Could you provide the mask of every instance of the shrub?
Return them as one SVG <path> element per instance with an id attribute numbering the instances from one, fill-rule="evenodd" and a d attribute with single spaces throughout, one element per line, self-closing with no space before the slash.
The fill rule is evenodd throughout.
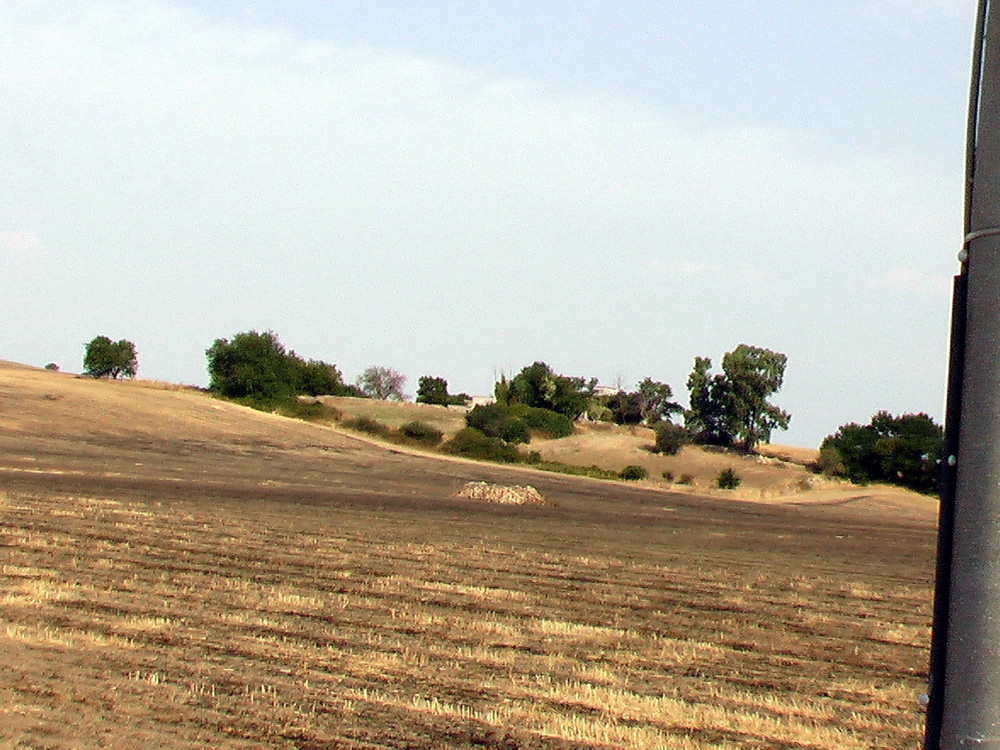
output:
<path id="1" fill-rule="evenodd" d="M 361 416 L 344 422 L 344 426 L 350 429 L 385 438 L 391 437 L 391 429 L 386 425 L 376 420 L 366 416 Z"/>
<path id="2" fill-rule="evenodd" d="M 667 470 L 662 473 L 662 478 L 669 482 L 674 482 L 674 472 Z"/>
<path id="3" fill-rule="evenodd" d="M 332 422 L 341 420 L 342 413 L 336 408 L 315 399 L 309 401 L 296 398 L 290 398 L 278 404 L 274 410 L 279 414 L 283 416 L 300 419 L 307 421 L 324 422 Z"/>
<path id="4" fill-rule="evenodd" d="M 535 431 L 549 438 L 557 438 L 566 437 L 573 434 L 574 430 L 572 421 L 566 415 L 543 408 L 532 407 L 526 409 L 520 419 L 528 430 Z M 512 415 L 517 415 L 519 410 L 515 406 L 512 410 Z"/>
<path id="5" fill-rule="evenodd" d="M 825 476 L 844 476 L 846 469 L 842 457 L 839 450 L 831 445 L 828 445 L 821 448 L 814 466 L 815 471 Z"/>
<path id="6" fill-rule="evenodd" d="M 646 479 L 648 476 L 648 472 L 646 468 L 638 465 L 628 465 L 622 469 L 619 475 L 620 478 L 627 481 L 634 481 Z"/>
<path id="7" fill-rule="evenodd" d="M 500 390 L 497 391 L 498 400 L 504 400 L 510 404 L 519 403 L 527 406 L 544 408 L 561 413 L 573 420 L 585 411 L 597 380 L 586 381 L 582 378 L 558 375 L 545 362 L 536 362 L 520 371 L 509 383 L 505 383 L 505 399 L 500 399 Z"/>
<path id="8" fill-rule="evenodd" d="M 438 445 L 443 439 L 443 435 L 442 431 L 426 423 L 419 421 L 412 421 L 402 425 L 399 429 L 399 433 L 407 438 L 423 445 L 432 446 Z"/>
<path id="9" fill-rule="evenodd" d="M 943 429 L 926 414 L 904 414 L 897 417 L 885 411 L 879 411 L 867 426 L 852 423 L 841 426 L 836 433 L 825 438 L 821 446 L 821 458 L 828 449 L 835 450 L 840 459 L 840 467 L 835 464 L 833 453 L 827 453 L 828 470 L 839 469 L 839 474 L 858 484 L 865 484 L 871 481 L 884 481 L 901 485 L 920 492 L 933 493 L 938 489 L 938 461 L 943 445 Z"/>
<path id="10" fill-rule="evenodd" d="M 716 478 L 716 485 L 721 489 L 736 489 L 742 482 L 742 478 L 730 467 L 720 471 Z"/>
<path id="11" fill-rule="evenodd" d="M 310 396 L 331 395 L 342 395 L 344 390 L 342 375 L 336 366 L 319 360 L 303 360 L 292 352 L 289 356 L 294 374 L 297 393 Z"/>
<path id="12" fill-rule="evenodd" d="M 692 437 L 689 431 L 685 427 L 669 422 L 662 422 L 656 426 L 655 431 L 656 436 L 655 441 L 655 452 L 670 455 L 675 455 L 680 451 L 683 446 L 692 442 Z"/>
<path id="13" fill-rule="evenodd" d="M 695 485 L 695 479 L 693 475 L 689 473 L 682 473 L 679 479 L 678 478 L 678 483 L 684 485 Z"/>
<path id="14" fill-rule="evenodd" d="M 44 369 L 49 371 L 58 372 L 60 368 L 58 364 L 51 362 L 45 365 Z"/>
<path id="15" fill-rule="evenodd" d="M 514 411 L 511 407 L 498 403 L 485 405 L 477 405 L 466 416 L 466 423 L 468 427 L 475 429 L 488 437 L 497 438 L 509 443 L 529 443 L 528 429 L 523 420 L 514 415 Z"/>
<path id="16" fill-rule="evenodd" d="M 519 454 L 516 447 L 499 438 L 486 435 L 482 432 L 472 427 L 466 427 L 461 430 L 442 447 L 443 451 L 456 455 L 482 460 L 510 463 L 519 460 Z"/>

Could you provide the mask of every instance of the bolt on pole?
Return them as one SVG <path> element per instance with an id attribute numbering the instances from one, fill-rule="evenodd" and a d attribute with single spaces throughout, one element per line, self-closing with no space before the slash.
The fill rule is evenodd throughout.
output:
<path id="1" fill-rule="evenodd" d="M 966 186 L 966 220 L 961 272 L 956 276 L 945 449 L 943 461 L 936 598 L 925 750 L 953 750 L 979 748 L 1000 750 L 1000 6 L 981 0 L 976 30 L 970 102 Z"/>

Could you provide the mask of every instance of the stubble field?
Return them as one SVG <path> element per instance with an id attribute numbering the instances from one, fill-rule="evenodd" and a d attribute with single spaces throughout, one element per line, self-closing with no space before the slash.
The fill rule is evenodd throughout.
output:
<path id="1" fill-rule="evenodd" d="M 93 383 L 0 367 L 0 711 L 0 746 L 15 748 L 151 747 L 445 748 L 911 748 L 919 746 L 930 611 L 933 516 L 910 513 L 899 516 L 861 496 L 831 504 L 751 504 L 387 452 L 329 430 L 258 415 L 189 394 L 127 384 Z M 451 497 L 465 480 L 533 483 L 554 503 L 546 507 L 500 507 Z"/>

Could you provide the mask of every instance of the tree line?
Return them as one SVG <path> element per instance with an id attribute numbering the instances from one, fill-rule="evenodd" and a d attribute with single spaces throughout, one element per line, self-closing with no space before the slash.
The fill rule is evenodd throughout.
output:
<path id="1" fill-rule="evenodd" d="M 599 392 L 596 380 L 558 374 L 546 362 L 536 361 L 509 379 L 503 374 L 494 387 L 495 403 L 473 407 L 466 416 L 469 441 L 495 440 L 507 446 L 529 442 L 532 433 L 556 438 L 573 433 L 574 423 L 582 418 L 626 425 L 647 425 L 655 431 L 655 451 L 673 454 L 689 443 L 719 446 L 752 454 L 759 444 L 769 442 L 774 431 L 787 429 L 792 416 L 769 400 L 783 387 L 787 355 L 761 347 L 740 344 L 721 359 L 721 372 L 712 373 L 712 359 L 697 356 L 686 382 L 689 399 L 687 410 L 675 401 L 671 385 L 645 377 L 633 391 Z M 405 376 L 389 367 L 371 366 L 349 384 L 335 365 L 320 360 L 305 359 L 283 346 L 275 332 L 250 331 L 215 340 L 206 352 L 210 392 L 254 406 L 272 409 L 305 396 L 329 395 L 404 400 Z M 943 429 L 924 413 L 895 416 L 879 411 L 868 425 L 844 424 L 821 443 L 817 470 L 856 482 L 885 481 L 928 492 L 936 490 Z M 84 372 L 98 378 L 135 377 L 139 363 L 134 343 L 100 335 L 85 345 Z M 447 379 L 426 374 L 419 379 L 415 401 L 429 404 L 467 406 L 471 400 L 468 394 L 449 394 Z"/>

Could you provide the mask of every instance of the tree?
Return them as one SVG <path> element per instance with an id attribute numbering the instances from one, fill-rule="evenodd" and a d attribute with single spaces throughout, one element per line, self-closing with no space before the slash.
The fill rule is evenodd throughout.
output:
<path id="1" fill-rule="evenodd" d="M 533 407 L 546 409 L 560 413 L 572 420 L 577 419 L 586 409 L 597 383 L 596 378 L 586 382 L 583 378 L 558 375 L 544 362 L 536 362 L 524 368 L 508 383 L 501 381 L 506 386 L 505 401 L 512 404 L 518 403 Z M 502 389 L 499 383 L 496 390 L 499 402 Z"/>
<path id="2" fill-rule="evenodd" d="M 114 342 L 106 336 L 97 336 L 86 345 L 83 363 L 86 374 L 96 378 L 108 378 L 116 379 L 120 377 L 131 378 L 135 377 L 138 368 L 137 353 L 134 343 L 124 339 Z"/>
<path id="3" fill-rule="evenodd" d="M 406 377 L 390 367 L 373 366 L 367 368 L 357 379 L 356 384 L 368 397 L 383 400 L 395 400 L 400 401 L 404 400 L 403 388 L 406 381 Z"/>
<path id="4" fill-rule="evenodd" d="M 345 389 L 341 373 L 334 365 L 318 360 L 311 359 L 306 362 L 291 352 L 293 364 L 296 371 L 296 393 L 312 396 L 329 395 L 343 395 Z"/>
<path id="5" fill-rule="evenodd" d="M 263 401 L 281 400 L 293 396 L 297 391 L 299 369 L 294 357 L 289 355 L 273 331 L 259 332 L 251 331 L 236 334 L 231 340 L 223 338 L 217 339 L 206 352 L 210 377 L 210 390 L 230 398 L 248 398 Z"/>
<path id="6" fill-rule="evenodd" d="M 824 439 L 820 450 L 830 458 L 839 458 L 840 464 L 838 473 L 856 483 L 866 483 L 870 481 L 882 481 L 902 485 L 921 492 L 934 493 L 938 488 L 938 459 L 943 449 L 943 429 L 926 413 L 906 414 L 895 417 L 886 410 L 875 414 L 868 425 L 852 423 L 843 425 L 833 434 Z"/>
<path id="7" fill-rule="evenodd" d="M 745 453 L 752 453 L 759 442 L 769 440 L 773 429 L 787 429 L 791 417 L 787 412 L 768 402 L 768 398 L 781 388 L 787 360 L 786 355 L 766 349 L 741 344 L 723 357 L 723 374 L 710 375 L 711 359 L 697 357 L 687 383 L 690 395 L 690 407 L 686 415 L 686 426 L 700 441 L 720 445 L 731 445 L 738 440 Z"/>
<path id="8" fill-rule="evenodd" d="M 508 443 L 528 443 L 530 439 L 528 427 L 515 407 L 498 403 L 475 406 L 465 417 L 467 426 L 475 429 L 489 437 L 498 438 Z M 519 406 L 518 408 L 526 411 L 528 407 Z"/>
<path id="9" fill-rule="evenodd" d="M 416 402 L 437 405 L 447 405 L 449 402 L 448 387 L 447 381 L 443 378 L 430 376 L 421 376 L 418 381 L 418 386 L 416 398 Z"/>
<path id="10" fill-rule="evenodd" d="M 744 453 L 752 453 L 758 442 L 768 442 L 774 429 L 787 429 L 791 415 L 766 400 L 781 388 L 787 361 L 786 355 L 766 349 L 740 344 L 735 350 L 724 355 L 722 366 L 727 384 L 727 398 L 726 403 L 733 434 L 742 441 Z"/>
<path id="11" fill-rule="evenodd" d="M 647 377 L 637 385 L 637 393 L 639 397 L 639 404 L 642 420 L 648 424 L 655 425 L 662 421 L 669 420 L 672 414 L 683 412 L 682 406 L 672 400 L 673 396 L 672 388 L 668 384 L 656 381 Z"/>
<path id="12" fill-rule="evenodd" d="M 428 376 L 422 376 L 419 380 L 416 401 L 420 403 L 449 406 L 450 405 L 465 406 L 471 401 L 471 397 L 466 393 L 454 394 L 448 394 L 448 382 L 443 378 Z"/>
<path id="13" fill-rule="evenodd" d="M 685 425 L 697 442 L 713 445 L 731 446 L 734 438 L 725 414 L 726 391 L 726 381 L 723 375 L 711 376 L 708 372 L 712 365 L 711 359 L 696 356 L 693 369 L 687 381 L 687 385 L 689 392 L 690 406 L 685 415 Z"/>
<path id="14" fill-rule="evenodd" d="M 611 412 L 614 423 L 621 425 L 636 425 L 641 423 L 643 419 L 641 395 L 636 392 L 626 392 L 621 390 L 607 398 L 607 407 Z"/>

